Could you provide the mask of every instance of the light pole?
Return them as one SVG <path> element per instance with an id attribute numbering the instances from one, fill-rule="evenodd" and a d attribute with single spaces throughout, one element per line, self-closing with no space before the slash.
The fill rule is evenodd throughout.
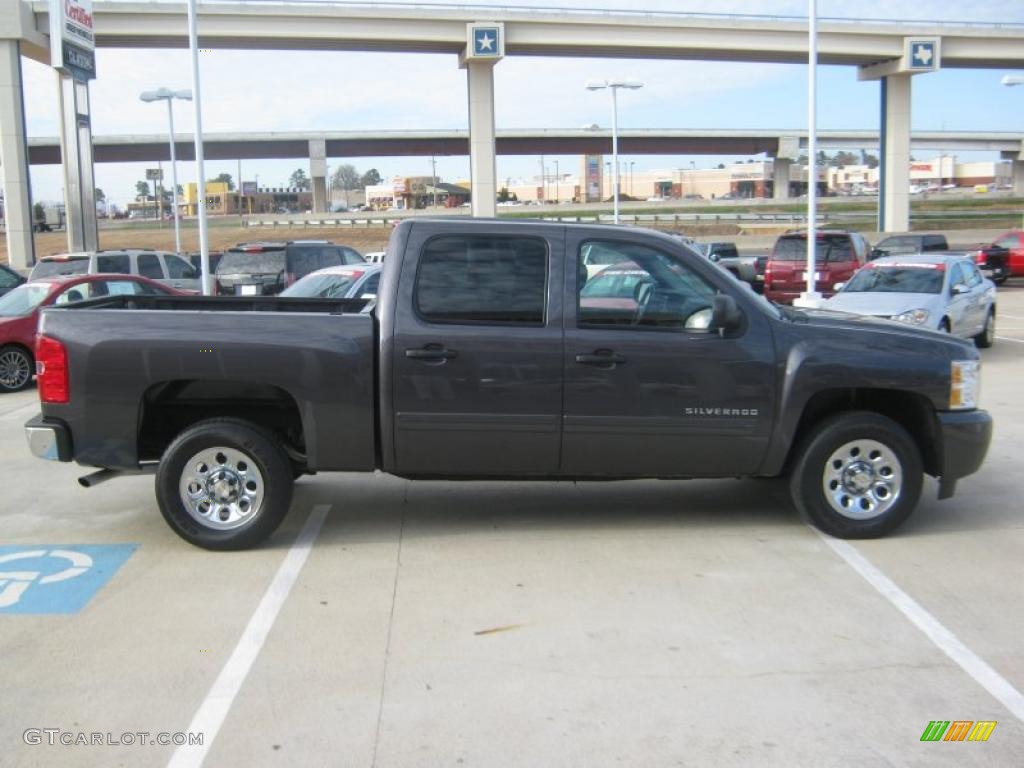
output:
<path id="1" fill-rule="evenodd" d="M 197 0 L 188 0 L 187 5 L 188 29 L 192 86 L 192 91 L 195 103 L 193 116 L 194 124 L 193 139 L 194 143 L 198 193 L 197 198 L 197 218 L 199 234 L 201 281 L 203 295 L 212 295 L 212 283 L 209 266 L 209 254 L 205 189 L 205 178 L 202 121 L 200 78 L 198 55 Z"/>
<path id="2" fill-rule="evenodd" d="M 555 202 L 558 203 L 560 202 L 560 184 L 559 165 L 559 161 L 554 159 L 555 173 L 555 179 L 556 187 Z"/>
<path id="3" fill-rule="evenodd" d="M 821 306 L 822 297 L 816 287 L 817 199 L 817 139 L 816 134 L 817 112 L 816 102 L 817 90 L 817 0 L 808 0 L 808 151 L 807 226 L 806 289 L 793 303 L 794 306 L 812 308 Z"/>
<path id="4" fill-rule="evenodd" d="M 587 90 L 593 91 L 606 89 L 610 90 L 612 99 L 612 148 L 613 158 L 612 162 L 613 178 L 613 220 L 615 224 L 619 224 L 619 206 L 620 184 L 618 160 L 617 100 L 617 91 L 622 88 L 636 90 L 644 86 L 642 82 L 630 80 L 606 80 L 591 82 L 586 85 Z"/>
<path id="5" fill-rule="evenodd" d="M 174 132 L 173 99 L 192 100 L 192 92 L 187 89 L 175 91 L 162 87 L 154 91 L 147 91 L 140 94 L 140 100 L 149 103 L 164 100 L 167 104 L 169 127 L 169 137 L 170 157 L 172 172 L 173 214 L 175 237 L 175 251 L 181 253 L 181 240 L 179 214 L 178 187 L 176 168 L 176 153 Z"/>
<path id="6" fill-rule="evenodd" d="M 634 169 L 635 161 L 629 161 L 629 167 L 628 188 L 630 196 L 634 196 Z"/>

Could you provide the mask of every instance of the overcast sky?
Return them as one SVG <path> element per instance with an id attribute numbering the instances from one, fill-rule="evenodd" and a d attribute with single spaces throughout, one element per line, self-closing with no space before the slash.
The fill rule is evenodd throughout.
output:
<path id="1" fill-rule="evenodd" d="M 214 50 L 200 54 L 205 132 L 463 128 L 467 126 L 465 73 L 452 55 Z M 585 124 L 610 125 L 608 94 L 586 92 L 582 85 L 591 78 L 630 77 L 646 83 L 643 90 L 621 94 L 620 128 L 729 129 L 792 129 L 806 127 L 806 67 L 799 65 L 508 57 L 495 68 L 497 128 L 577 128 Z M 164 105 L 140 103 L 137 93 L 157 87 L 186 88 L 191 84 L 187 50 L 98 49 L 98 78 L 91 85 L 94 134 L 164 133 L 167 125 Z M 1024 130 L 1024 88 L 1010 89 L 1000 86 L 1001 70 L 947 70 L 914 78 L 912 125 L 917 130 Z M 888 0 L 818 0 L 819 16 L 901 19 L 1024 23 L 1024 3 L 1019 0 L 980 0 L 975 2 Z M 819 76 L 819 124 L 821 128 L 878 128 L 880 87 L 874 82 L 858 82 L 853 67 L 822 67 Z M 805 0 L 765 0 L 698 2 L 687 0 L 559 0 L 549 3 L 509 0 L 514 5 L 665 11 L 801 15 L 808 9 Z M 30 137 L 58 135 L 56 80 L 52 69 L 23 59 L 27 126 Z M 130 200 L 147 164 L 96 164 L 97 183 L 111 200 L 122 204 Z M 330 158 L 329 165 L 350 161 L 361 171 L 375 166 L 384 175 L 430 175 L 430 158 Z M 261 186 L 283 185 L 296 166 L 309 170 L 307 161 L 243 161 L 242 176 L 251 181 L 258 173 Z M 35 166 L 32 170 L 33 197 L 38 200 L 60 200 L 62 185 L 58 166 Z M 533 176 L 540 170 L 538 157 L 498 157 L 498 178 Z M 640 168 L 689 167 L 690 157 L 622 157 Z M 468 177 L 468 158 L 438 158 L 438 174 L 447 181 Z M 178 131 L 191 131 L 192 104 L 175 102 Z M 237 176 L 235 161 L 206 163 L 207 178 L 224 171 Z M 556 158 L 562 171 L 577 171 L 578 156 L 547 157 L 550 171 Z M 195 181 L 193 163 L 179 163 L 179 181 Z M 732 158 L 696 157 L 698 168 Z"/>

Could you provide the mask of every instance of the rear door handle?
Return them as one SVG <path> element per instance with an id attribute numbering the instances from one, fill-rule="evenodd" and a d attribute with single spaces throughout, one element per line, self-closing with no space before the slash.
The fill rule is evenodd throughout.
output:
<path id="1" fill-rule="evenodd" d="M 611 350 L 597 350 L 591 354 L 576 354 L 575 361 L 580 364 L 611 368 L 618 364 L 624 364 L 627 359 L 623 356 L 618 354 Z"/>
<path id="2" fill-rule="evenodd" d="M 407 358 L 431 361 L 439 361 L 453 359 L 458 356 L 457 351 L 448 349 L 440 345 L 429 345 L 418 349 L 405 349 L 405 355 Z"/>

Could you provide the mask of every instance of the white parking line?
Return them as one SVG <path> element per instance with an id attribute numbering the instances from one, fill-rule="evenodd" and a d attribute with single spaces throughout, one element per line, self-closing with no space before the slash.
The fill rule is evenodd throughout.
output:
<path id="1" fill-rule="evenodd" d="M 1024 340 L 1001 336 L 996 336 L 997 340 L 1007 341 L 1019 343 L 1024 343 Z"/>
<path id="2" fill-rule="evenodd" d="M 816 531 L 823 540 L 859 574 L 916 626 L 944 653 L 1007 708 L 1019 720 L 1024 721 L 1024 695 L 983 660 L 968 648 L 949 630 L 846 541 L 835 539 Z"/>
<path id="3" fill-rule="evenodd" d="M 36 400 L 26 405 L 17 407 L 0 414 L 0 422 L 4 422 L 21 418 L 25 418 L 40 410 L 40 405 Z"/>
<path id="4" fill-rule="evenodd" d="M 265 593 L 228 660 L 193 718 L 187 730 L 191 733 L 203 733 L 203 745 L 181 745 L 174 751 L 167 768 L 199 768 L 203 763 L 237 695 L 262 648 L 269 632 L 300 573 L 331 506 L 318 504 L 312 511 Z"/>
<path id="5" fill-rule="evenodd" d="M 999 317 L 1000 319 L 1005 318 L 1016 320 L 1024 320 L 1024 316 L 1011 315 L 1000 312 Z"/>

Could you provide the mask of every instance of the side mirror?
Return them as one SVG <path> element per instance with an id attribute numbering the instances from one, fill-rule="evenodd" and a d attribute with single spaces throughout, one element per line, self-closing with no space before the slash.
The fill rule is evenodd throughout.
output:
<path id="1" fill-rule="evenodd" d="M 952 291 L 953 295 L 960 295 L 968 293 L 970 289 L 966 285 L 962 283 L 958 283 L 952 287 Z"/>
<path id="2" fill-rule="evenodd" d="M 726 294 L 719 294 L 714 296 L 712 314 L 709 326 L 713 330 L 728 332 L 736 329 L 742 324 L 743 316 L 734 298 Z"/>
<path id="3" fill-rule="evenodd" d="M 878 248 L 872 248 L 869 254 L 869 260 L 873 260 L 882 257 L 886 255 L 885 251 Z"/>
<path id="4" fill-rule="evenodd" d="M 838 282 L 833 285 L 833 289 L 835 292 L 839 292 L 845 287 L 846 283 L 844 282 Z"/>

